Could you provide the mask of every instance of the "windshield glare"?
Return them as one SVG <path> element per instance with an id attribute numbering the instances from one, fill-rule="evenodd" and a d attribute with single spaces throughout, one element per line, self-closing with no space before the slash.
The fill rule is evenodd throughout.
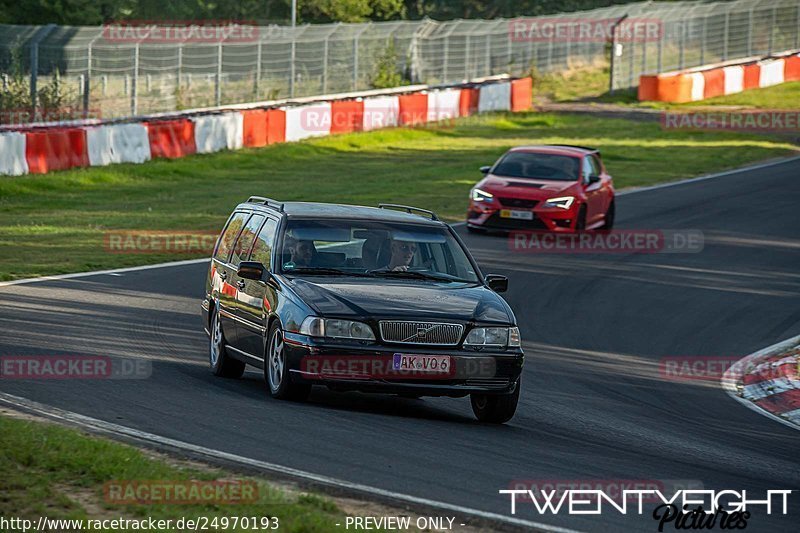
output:
<path id="1" fill-rule="evenodd" d="M 444 280 L 478 282 L 478 277 L 464 251 L 446 228 L 378 221 L 348 220 L 288 220 L 279 261 L 283 273 L 309 273 L 330 274 L 340 271 L 346 275 L 383 275 L 401 278 L 406 274 L 409 279 L 424 279 L 428 277 Z"/>
<path id="2" fill-rule="evenodd" d="M 579 170 L 580 160 L 575 157 L 551 154 L 524 152 L 512 152 L 505 155 L 498 163 L 492 171 L 493 175 L 521 178 L 564 181 L 576 181 L 579 177 Z"/>

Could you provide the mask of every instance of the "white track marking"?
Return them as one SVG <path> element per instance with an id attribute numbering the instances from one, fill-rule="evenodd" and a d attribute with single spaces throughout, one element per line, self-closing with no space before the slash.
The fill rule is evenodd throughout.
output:
<path id="1" fill-rule="evenodd" d="M 100 275 L 120 276 L 124 273 L 137 271 L 186 265 L 197 264 L 210 261 L 210 257 L 197 259 L 169 262 L 156 264 L 97 271 L 82 272 L 22 279 L 0 282 L 0 287 L 10 286 L 22 284 L 26 284 L 46 281 L 72 279 Z"/>
<path id="2" fill-rule="evenodd" d="M 755 359 L 770 354 L 779 352 L 797 344 L 800 340 L 800 336 L 796 336 L 767 347 L 754 353 L 744 357 L 735 364 L 725 373 L 721 379 L 721 384 L 726 393 L 734 399 L 750 409 L 762 415 L 772 419 L 794 429 L 800 430 L 800 426 L 761 408 L 752 402 L 738 395 L 739 389 L 740 376 L 738 370 L 739 369 L 747 368 L 749 363 Z"/>
<path id="3" fill-rule="evenodd" d="M 451 504 L 426 499 L 338 479 L 284 466 L 257 460 L 149 433 L 49 406 L 24 398 L 0 392 L 0 401 L 10 405 L 54 419 L 88 428 L 101 433 L 127 437 L 157 445 L 189 452 L 212 459 L 230 462 L 261 470 L 285 475 L 319 484 L 376 496 L 410 504 L 427 506 L 489 520 L 502 522 L 517 526 L 527 527 L 555 533 L 578 533 L 573 530 Z"/>

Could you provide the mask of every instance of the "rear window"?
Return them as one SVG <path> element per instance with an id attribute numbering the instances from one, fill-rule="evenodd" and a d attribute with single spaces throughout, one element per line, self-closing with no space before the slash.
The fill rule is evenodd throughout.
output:
<path id="1" fill-rule="evenodd" d="M 565 181 L 575 181 L 579 178 L 580 159 L 575 157 L 551 154 L 520 152 L 512 152 L 504 156 L 492 170 L 492 174 L 500 176 L 535 179 Z"/>

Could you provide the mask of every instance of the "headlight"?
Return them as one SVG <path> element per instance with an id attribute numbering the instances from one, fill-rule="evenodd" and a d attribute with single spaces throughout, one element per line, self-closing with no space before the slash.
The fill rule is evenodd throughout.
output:
<path id="1" fill-rule="evenodd" d="M 473 188 L 471 192 L 471 199 L 476 202 L 483 201 L 490 201 L 493 199 L 493 195 L 490 193 L 477 188 Z"/>
<path id="2" fill-rule="evenodd" d="M 519 329 L 516 327 L 491 327 L 485 328 L 481 327 L 472 329 L 464 342 L 464 346 L 485 346 L 520 347 L 520 340 Z"/>
<path id="3" fill-rule="evenodd" d="M 361 340 L 375 340 L 375 337 L 370 327 L 366 324 L 361 322 L 355 321 L 332 319 L 326 319 L 310 316 L 305 319 L 302 324 L 299 331 L 300 334 L 318 337 L 341 338 L 347 338 Z"/>
<path id="4" fill-rule="evenodd" d="M 553 198 L 547 200 L 543 206 L 549 208 L 556 207 L 564 209 L 569 209 L 573 203 L 575 199 L 573 196 L 567 196 L 563 197 Z"/>

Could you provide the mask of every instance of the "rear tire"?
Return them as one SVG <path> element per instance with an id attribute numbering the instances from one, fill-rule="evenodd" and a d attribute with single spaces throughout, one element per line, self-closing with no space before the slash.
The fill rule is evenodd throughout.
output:
<path id="1" fill-rule="evenodd" d="M 471 394 L 471 403 L 473 412 L 478 420 L 483 423 L 502 424 L 508 421 L 514 416 L 518 403 L 521 386 L 521 377 L 513 393 L 500 395 L 476 394 Z"/>
<path id="2" fill-rule="evenodd" d="M 291 381 L 286 354 L 284 338 L 279 324 L 276 320 L 270 327 L 267 347 L 265 351 L 264 368 L 265 379 L 268 391 L 273 398 L 285 400 L 305 401 L 310 394 L 312 386 L 308 384 L 298 384 Z"/>
<path id="3" fill-rule="evenodd" d="M 602 227 L 603 230 L 607 230 L 609 231 L 613 229 L 615 218 L 615 202 L 612 200 L 605 215 L 604 220 L 604 224 Z"/>
<path id="4" fill-rule="evenodd" d="M 240 378 L 243 374 L 246 368 L 246 364 L 230 357 L 227 353 L 226 348 L 227 344 L 223 333 L 218 311 L 215 304 L 212 309 L 212 315 L 210 323 L 209 352 L 209 363 L 212 373 L 217 376 L 231 378 Z"/>

